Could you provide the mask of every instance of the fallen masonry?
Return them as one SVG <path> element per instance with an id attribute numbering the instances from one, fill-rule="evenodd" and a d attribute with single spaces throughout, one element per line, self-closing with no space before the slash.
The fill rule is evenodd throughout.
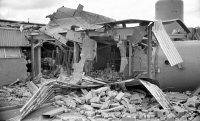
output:
<path id="1" fill-rule="evenodd" d="M 128 121 L 143 120 L 182 121 L 189 121 L 197 118 L 200 112 L 200 100 L 199 95 L 193 96 L 188 92 L 182 93 L 172 92 L 168 92 L 164 93 L 155 85 L 145 81 L 141 80 L 144 85 L 150 92 L 144 92 L 143 90 L 137 89 L 132 88 L 125 91 L 114 88 L 117 83 L 123 83 L 128 81 L 132 81 L 135 79 L 130 79 L 119 82 L 102 84 L 98 83 L 94 83 L 86 86 L 71 84 L 58 80 L 56 80 L 43 84 L 25 105 L 20 109 L 21 115 L 21 120 L 35 110 L 37 111 L 38 108 L 47 102 L 51 102 L 51 104 L 54 108 L 40 115 L 49 117 L 50 119 L 64 121 L 78 120 L 83 121 L 111 121 L 109 120 L 118 121 Z"/>
<path id="2" fill-rule="evenodd" d="M 31 98 L 32 94 L 30 90 L 25 83 L 21 82 L 17 83 L 19 84 L 14 84 L 10 85 L 12 84 L 6 86 L 2 86 L 0 89 L 0 107 L 15 106 L 21 107 L 22 106 Z"/>

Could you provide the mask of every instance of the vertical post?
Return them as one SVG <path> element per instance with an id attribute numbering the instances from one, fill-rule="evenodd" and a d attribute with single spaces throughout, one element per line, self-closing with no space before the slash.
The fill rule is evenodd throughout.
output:
<path id="1" fill-rule="evenodd" d="M 152 42 L 151 44 L 152 40 L 152 26 L 150 26 L 152 25 L 148 26 L 148 38 L 147 43 L 148 47 L 147 54 L 147 63 L 148 67 L 147 68 L 148 78 L 152 78 L 151 67 L 152 62 L 151 64 L 152 54 Z"/>
<path id="2" fill-rule="evenodd" d="M 129 41 L 129 76 L 133 75 L 132 74 L 132 44 L 130 40 Z"/>
<path id="3" fill-rule="evenodd" d="M 60 56 L 59 49 L 60 48 L 56 47 L 56 60 L 58 65 L 60 65 Z"/>
<path id="4" fill-rule="evenodd" d="M 34 58 L 34 40 L 32 35 L 31 37 L 31 78 L 34 79 L 35 75 L 35 71 L 34 68 L 35 70 L 34 63 L 35 63 Z"/>
<path id="5" fill-rule="evenodd" d="M 77 45 L 76 44 L 78 43 L 74 42 L 74 48 L 73 57 L 74 63 L 77 63 Z"/>
<path id="6" fill-rule="evenodd" d="M 39 50 L 37 51 L 38 53 L 37 52 L 38 57 L 36 58 L 38 58 L 37 62 L 38 60 L 38 74 L 42 73 L 41 72 L 41 47 L 39 45 L 37 49 Z"/>

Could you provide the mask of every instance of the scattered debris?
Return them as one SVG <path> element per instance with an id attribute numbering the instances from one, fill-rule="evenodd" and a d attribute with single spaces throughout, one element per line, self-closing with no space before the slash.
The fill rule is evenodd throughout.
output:
<path id="1" fill-rule="evenodd" d="M 14 83 L 11 85 L 1 87 L 0 96 L 1 97 L 0 100 L 1 104 L 0 102 L 0 107 L 12 106 L 23 105 L 27 102 L 26 101 L 30 99 L 32 95 L 26 84 L 20 81 L 17 81 L 17 83 Z"/>
<path id="2" fill-rule="evenodd" d="M 189 98 L 192 95 L 188 91 L 187 94 L 175 92 L 177 93 L 172 92 L 164 93 L 155 85 L 145 81 L 141 81 L 153 96 L 146 94 L 143 90 L 137 89 L 129 89 L 125 91 L 115 88 L 114 84 L 120 82 L 101 84 L 103 83 L 93 81 L 90 85 L 84 86 L 72 84 L 57 80 L 55 80 L 47 83 L 44 83 L 27 103 L 22 107 L 21 112 L 21 119 L 22 119 L 31 112 L 36 109 L 48 100 L 51 99 L 52 104 L 56 107 L 55 112 L 54 110 L 43 114 L 56 119 L 61 120 L 69 118 L 68 116 L 61 116 L 61 115 L 78 113 L 79 115 L 83 116 L 85 120 L 122 120 L 135 120 L 139 119 L 142 120 L 147 119 L 164 120 L 168 120 L 168 121 L 176 119 L 183 120 L 184 118 L 188 119 L 192 119 L 199 115 L 197 111 L 200 107 L 200 100 L 198 96 Z M 177 100 L 172 97 L 176 94 L 182 96 L 176 96 Z M 94 79 L 92 77 L 88 77 L 84 79 L 90 79 Z M 165 98 L 170 96 L 171 98 Z"/>
<path id="3" fill-rule="evenodd" d="M 65 112 L 65 108 L 61 107 L 59 108 L 57 108 L 43 114 L 43 116 L 53 117 L 54 116 L 61 114 Z"/>

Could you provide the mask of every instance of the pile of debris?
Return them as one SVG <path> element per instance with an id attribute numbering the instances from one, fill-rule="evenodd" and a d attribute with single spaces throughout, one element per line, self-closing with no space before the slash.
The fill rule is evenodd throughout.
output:
<path id="1" fill-rule="evenodd" d="M 133 120 L 133 121 L 138 120 L 159 120 L 176 121 L 174 120 L 182 121 L 193 120 L 200 112 L 200 96 L 194 96 L 190 98 L 187 94 L 177 93 L 178 96 L 172 95 L 175 93 L 167 93 L 167 97 L 172 105 L 172 109 L 163 109 L 157 102 L 154 97 L 150 96 L 145 92 L 137 89 L 124 92 L 115 90 L 110 88 L 109 86 L 105 86 L 100 88 L 87 90 L 85 89 L 81 89 L 81 92 L 76 91 L 72 91 L 72 92 L 66 95 L 58 95 L 53 98 L 53 105 L 57 107 L 56 109 L 49 112 L 44 113 L 43 115 L 52 117 L 55 116 L 55 120 L 65 121 L 66 120 L 70 120 L 70 116 L 63 116 L 63 113 L 67 113 L 74 112 L 78 113 L 84 117 L 78 117 L 75 119 L 83 121 L 85 120 L 98 121 L 106 121 L 111 120 L 115 121 L 120 120 L 124 121 Z M 182 100 L 178 99 L 182 96 Z"/>
<path id="2" fill-rule="evenodd" d="M 79 111 L 83 116 L 84 114 L 86 118 L 91 120 L 100 118 L 107 119 L 111 119 L 115 120 L 120 119 L 123 117 L 129 117 L 136 118 L 138 115 L 141 118 L 145 117 L 150 119 L 151 118 L 155 118 L 155 114 L 152 109 L 149 108 L 155 105 L 156 101 L 151 99 L 152 98 L 145 98 L 147 94 L 142 91 L 140 92 L 125 92 L 113 90 L 109 89 L 111 88 L 107 86 L 106 87 L 102 87 L 97 89 L 92 89 L 89 91 L 82 89 L 83 95 L 79 96 L 73 92 L 68 95 L 63 96 L 59 95 L 54 98 L 54 103 L 52 103 L 58 107 L 67 107 L 71 109 L 75 109 L 78 113 Z"/>
<path id="3" fill-rule="evenodd" d="M 1 103 L 2 107 L 11 106 L 20 105 L 24 105 L 27 101 L 28 100 L 30 99 L 32 95 L 29 89 L 26 84 L 26 83 L 20 81 L 16 81 L 16 83 L 13 83 L 9 85 L 1 87 L 0 91 Z"/>

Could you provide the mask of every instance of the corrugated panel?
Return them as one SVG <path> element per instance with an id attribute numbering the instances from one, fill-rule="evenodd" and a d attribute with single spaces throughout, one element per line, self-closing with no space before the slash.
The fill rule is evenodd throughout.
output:
<path id="1" fill-rule="evenodd" d="M 0 48 L 0 58 L 5 58 L 5 48 Z"/>
<path id="2" fill-rule="evenodd" d="M 29 44 L 27 39 L 25 37 L 26 33 L 24 32 L 20 32 L 19 30 L 9 29 L 2 29 L 1 27 L 0 32 L 0 46 L 9 47 L 14 47 L 27 46 Z"/>
<path id="3" fill-rule="evenodd" d="M 154 25 L 152 29 L 152 30 L 160 45 L 160 46 L 167 58 L 170 63 L 171 66 L 173 66 L 177 64 L 182 63 L 183 61 L 175 46 L 174 45 L 169 36 L 166 32 L 163 25 L 161 21 L 157 21 L 153 23 L 155 24 Z"/>

